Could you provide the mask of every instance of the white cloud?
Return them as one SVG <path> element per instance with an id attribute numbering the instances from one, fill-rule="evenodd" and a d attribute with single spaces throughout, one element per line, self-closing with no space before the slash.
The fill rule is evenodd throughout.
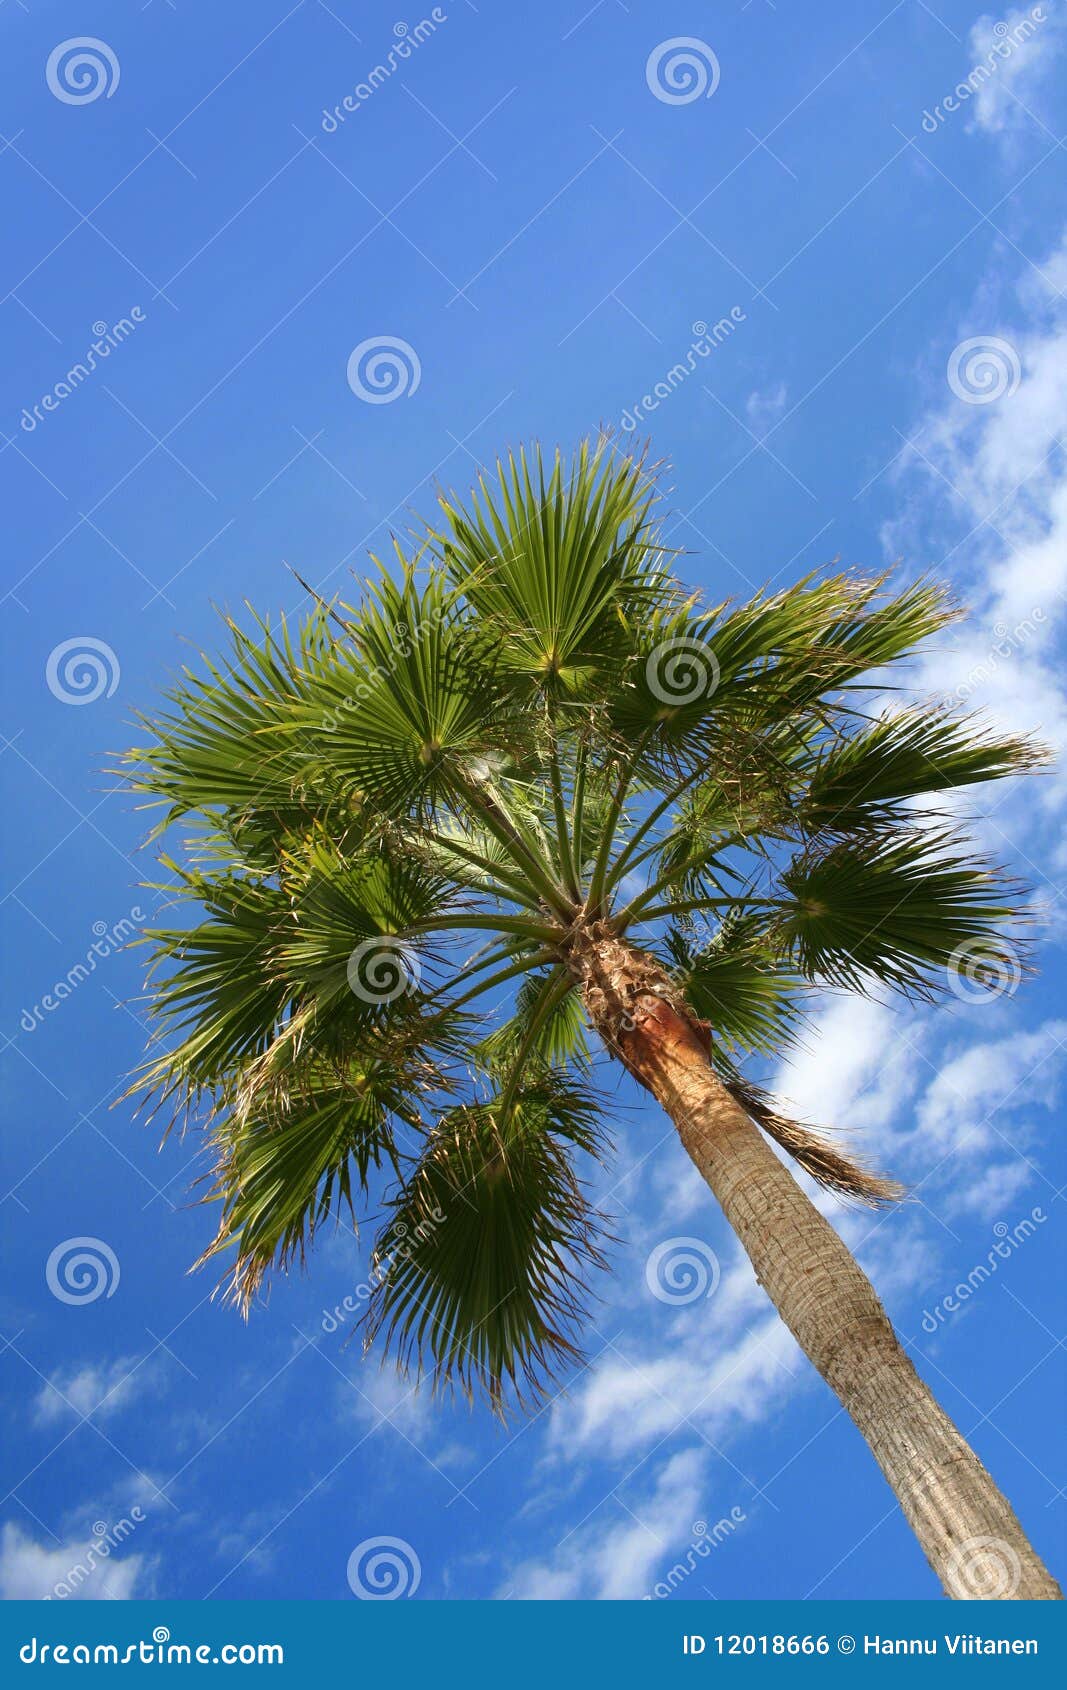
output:
<path id="1" fill-rule="evenodd" d="M 390 1361 L 381 1366 L 370 1363 L 359 1364 L 350 1384 L 338 1385 L 342 1413 L 354 1415 L 357 1420 L 370 1426 L 378 1425 L 384 1416 L 411 1436 L 429 1431 L 440 1421 L 440 1405 L 434 1403 L 429 1383 L 425 1381 L 420 1384 L 400 1374 Z"/>
<path id="2" fill-rule="evenodd" d="M 1053 1019 L 1028 1032 L 1005 1032 L 1002 1018 L 1014 1014 L 1008 1004 L 990 997 L 965 1014 L 951 1001 L 922 1010 L 879 1005 L 863 999 L 831 1001 L 813 1023 L 809 1048 L 790 1057 L 778 1070 L 774 1089 L 805 1119 L 830 1127 L 843 1146 L 890 1175 L 909 1184 L 940 1213 L 988 1214 L 1021 1189 L 1035 1170 L 1022 1156 L 1012 1157 L 1012 1145 L 1027 1149 L 1036 1134 L 1028 1117 L 1036 1107 L 1050 1109 L 1057 1100 L 1067 1051 L 1067 1022 Z M 834 1199 L 806 1184 L 818 1206 L 848 1238 L 851 1223 Z M 994 1154 L 1002 1170 L 999 1187 L 990 1177 L 985 1159 Z M 989 1016 L 994 1018 L 995 1036 L 975 1037 Z"/>
<path id="3" fill-rule="evenodd" d="M 1003 805 L 1003 792 L 996 793 L 989 841 L 1002 851 L 1005 835 L 1024 843 L 1067 799 L 1067 706 L 1060 655 L 1067 584 L 1067 467 L 1062 443 L 1067 435 L 1067 304 L 1054 290 L 1067 291 L 1067 239 L 1063 237 L 1049 255 L 1010 286 L 1006 278 L 992 278 L 958 328 L 953 360 L 965 342 L 980 340 L 990 349 L 986 371 L 1001 370 L 1000 397 L 975 404 L 953 392 L 939 371 L 937 398 L 909 432 L 913 445 L 897 468 L 910 493 L 905 516 L 883 530 L 886 554 L 941 552 L 934 572 L 956 583 L 973 614 L 929 649 L 916 667 L 916 688 L 956 697 L 965 708 L 984 711 L 1001 729 L 1034 734 L 1060 754 L 1058 769 L 1026 782 L 1026 802 Z"/>
<path id="4" fill-rule="evenodd" d="M 780 382 L 764 391 L 753 391 L 747 398 L 745 408 L 751 430 L 762 439 L 785 413 L 788 399 L 788 391 L 785 382 Z"/>
<path id="5" fill-rule="evenodd" d="M 1052 1021 L 1037 1032 L 967 1042 L 969 1022 L 945 1062 L 943 1057 L 949 1011 L 834 997 L 827 1000 L 809 1030 L 808 1046 L 780 1066 L 774 1088 L 805 1118 L 837 1129 L 844 1144 L 915 1187 L 936 1212 L 986 1211 L 996 1192 L 985 1163 L 992 1148 L 999 1165 L 1008 1160 L 1000 1135 L 1005 1117 L 1054 1098 L 1067 1024 Z M 630 1458 L 690 1424 L 719 1444 L 764 1418 L 798 1388 L 816 1379 L 758 1285 L 749 1262 L 735 1244 L 723 1253 L 722 1273 L 713 1297 L 683 1306 L 656 1306 L 651 1326 L 642 1318 L 639 1337 L 621 1333 L 550 1412 L 548 1451 L 558 1461 Z M 860 1259 L 882 1298 L 890 1303 L 931 1280 L 941 1238 L 932 1243 L 919 1211 L 857 1212 L 798 1175 L 814 1201 Z M 643 1280 L 642 1253 L 648 1244 L 684 1231 L 711 1243 L 719 1240 L 721 1223 L 709 1194 L 681 1156 L 658 1158 L 644 1186 L 654 1201 L 650 1218 L 644 1205 L 630 1217 L 635 1253 L 617 1288 L 615 1311 L 648 1315 L 652 1298 Z M 1002 1175 L 1001 1196 L 1021 1190 L 1022 1174 Z M 998 1008 L 975 1010 L 974 1021 Z"/>
<path id="6" fill-rule="evenodd" d="M 652 1161 L 650 1172 L 651 1189 L 655 1197 L 657 1237 L 662 1235 L 662 1217 L 668 1217 L 672 1227 L 707 1209 L 709 1195 L 707 1185 L 687 1154 L 675 1155 L 671 1154 Z"/>
<path id="7" fill-rule="evenodd" d="M 977 20 L 970 32 L 968 44 L 973 66 L 972 74 L 977 90 L 970 105 L 971 127 L 1001 137 L 1027 128 L 1036 132 L 1036 124 L 1030 112 L 1055 61 L 1060 42 L 1060 18 L 1052 10 L 1052 0 L 1042 4 L 1009 10 L 998 17 L 986 14 Z"/>
<path id="8" fill-rule="evenodd" d="M 1067 1042 L 1067 1021 L 1051 1020 L 1029 1033 L 1015 1032 L 1000 1039 L 973 1044 L 947 1062 L 925 1092 L 918 1109 L 915 1129 L 925 1152 L 945 1154 L 965 1148 L 970 1155 L 1004 1145 L 1007 1117 L 1036 1104 L 1049 1109 L 1056 1103 Z M 1013 1135 L 1026 1141 L 1029 1133 L 1013 1124 Z"/>
<path id="9" fill-rule="evenodd" d="M 625 1503 L 608 1496 L 589 1519 L 543 1559 L 526 1561 L 515 1570 L 499 1594 L 519 1599 L 565 1600 L 580 1599 L 615 1600 L 638 1598 L 650 1592 L 658 1568 L 693 1538 L 693 1526 L 701 1513 L 700 1498 L 709 1460 L 707 1450 L 687 1449 L 674 1455 L 660 1467 L 651 1490 Z"/>
<path id="10" fill-rule="evenodd" d="M 400 1373 L 390 1358 L 379 1365 L 374 1361 L 359 1362 L 354 1373 L 346 1373 L 344 1382 L 337 1378 L 335 1400 L 340 1421 L 365 1426 L 373 1436 L 375 1448 L 383 1457 L 401 1452 L 402 1445 L 417 1449 L 434 1467 L 446 1474 L 471 1464 L 474 1449 L 461 1431 L 459 1437 L 449 1436 L 453 1422 L 444 1399 L 434 1395 L 429 1377 L 418 1382 Z"/>
<path id="11" fill-rule="evenodd" d="M 1026 1158 L 1020 1156 L 1012 1160 L 991 1163 L 980 1175 L 972 1178 L 959 1189 L 949 1193 L 944 1211 L 950 1216 L 973 1213 L 987 1220 L 1001 1215 L 1035 1177 L 1035 1170 Z"/>
<path id="12" fill-rule="evenodd" d="M 128 1600 L 149 1595 L 151 1565 L 147 1557 L 139 1553 L 123 1553 L 121 1547 L 104 1555 L 99 1538 L 90 1531 L 84 1536 L 49 1545 L 38 1541 L 16 1523 L 9 1520 L 0 1531 L 0 1600 L 68 1599 L 73 1600 Z"/>
<path id="13" fill-rule="evenodd" d="M 799 1117 L 816 1125 L 860 1135 L 854 1145 L 860 1155 L 865 1144 L 878 1146 L 880 1137 L 921 1083 L 925 1063 L 921 1054 L 925 1033 L 918 1017 L 902 1002 L 887 1004 L 853 996 L 829 999 L 815 1019 L 803 1046 L 781 1063 L 772 1088 Z"/>
<path id="14" fill-rule="evenodd" d="M 155 1371 L 150 1363 L 139 1364 L 135 1356 L 124 1356 L 114 1360 L 53 1373 L 34 1401 L 35 1417 L 40 1424 L 52 1424 L 73 1414 L 106 1416 L 126 1407 L 134 1396 L 152 1387 L 156 1380 Z"/>
<path id="15" fill-rule="evenodd" d="M 714 1438 L 758 1419 L 774 1399 L 787 1393 L 800 1357 L 794 1341 L 775 1315 L 744 1319 L 745 1330 L 731 1342 L 711 1302 L 692 1305 L 687 1334 L 679 1337 L 675 1322 L 670 1342 L 636 1344 L 622 1339 L 615 1350 L 594 1364 L 571 1395 L 553 1410 L 549 1444 L 560 1455 L 571 1459 L 575 1454 L 612 1458 L 641 1451 L 692 1421 Z"/>
<path id="16" fill-rule="evenodd" d="M 1038 1030 L 976 1040 L 972 1030 L 985 1014 L 1013 1014 L 1011 1006 L 992 1004 L 976 1009 L 945 1058 L 946 1031 L 961 1028 L 944 1007 L 920 1010 L 850 998 L 830 998 L 810 1029 L 809 1046 L 781 1066 L 774 1085 L 804 1117 L 844 1130 L 843 1140 L 916 1187 L 937 1214 L 969 1211 L 985 1216 L 1019 1193 L 1031 1169 L 1004 1144 L 1006 1123 L 1018 1143 L 1020 1112 L 1055 1101 L 1067 1023 L 1052 1020 Z M 663 1307 L 637 1339 L 628 1332 L 617 1337 L 551 1413 L 547 1448 L 556 1461 L 619 1461 L 637 1456 L 657 1441 L 692 1427 L 719 1445 L 771 1414 L 794 1391 L 817 1383 L 788 1332 L 766 1301 L 745 1256 L 734 1246 L 712 1298 L 676 1308 Z M 800 1176 L 818 1205 L 861 1261 L 882 1298 L 891 1305 L 934 1280 L 943 1240 L 917 1207 L 878 1215 L 847 1208 Z M 639 1245 L 674 1233 L 684 1214 L 686 1232 L 715 1240 L 719 1224 L 706 1194 L 706 1224 L 699 1225 L 699 1195 L 684 1161 L 666 1157 L 645 1186 L 655 1199 L 655 1223 L 631 1217 Z M 617 1306 L 629 1309 L 649 1295 L 634 1297 L 623 1283 Z M 677 1190 L 682 1208 L 676 1217 L 666 1199 Z"/>

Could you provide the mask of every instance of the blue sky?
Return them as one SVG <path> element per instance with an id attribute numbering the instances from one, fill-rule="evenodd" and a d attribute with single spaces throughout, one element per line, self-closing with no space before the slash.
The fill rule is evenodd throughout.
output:
<path id="1" fill-rule="evenodd" d="M 10 3 L 3 8 L 3 434 L 6 838 L 3 899 L 4 1175 L 2 1594 L 45 1596 L 106 1539 L 78 1596 L 351 1598 L 349 1558 L 367 1540 L 400 1539 L 401 1579 L 416 1597 L 644 1597 L 683 1563 L 679 1596 L 936 1597 L 936 1585 L 860 1440 L 775 1319 L 663 1119 L 633 1091 L 619 1090 L 617 1155 L 601 1181 L 621 1239 L 568 1396 L 502 1432 L 484 1413 L 435 1406 L 365 1361 L 322 1318 L 365 1278 L 364 1246 L 340 1233 L 244 1327 L 186 1270 L 212 1232 L 210 1214 L 187 1204 L 196 1140 L 157 1145 L 117 1096 L 143 1048 L 137 955 L 122 944 L 156 908 L 142 818 L 102 771 L 169 674 L 220 635 L 215 607 L 298 608 L 302 596 L 285 562 L 330 594 L 443 483 L 463 489 L 492 453 L 530 437 L 565 445 L 643 405 L 640 429 L 670 464 L 667 529 L 685 575 L 713 601 L 829 562 L 936 570 L 974 605 L 974 616 L 911 672 L 920 694 L 939 688 L 1064 747 L 1064 587 L 1067 580 L 1067 209 L 1063 6 L 985 14 L 960 0 L 716 6 L 547 0 L 531 14 L 488 0 L 405 14 L 374 4 Z M 979 837 L 1033 885 L 1041 974 L 989 1001 L 922 1010 L 830 1001 L 779 1088 L 810 1116 L 848 1128 L 915 1193 L 907 1207 L 878 1218 L 834 1210 L 936 1391 L 1012 1499 L 1039 1550 L 1063 1570 L 1063 1154 L 1057 1130 L 1064 1068 L 1063 770 L 973 806 Z M 651 1295 L 645 1263 L 659 1244 L 683 1236 L 718 1263 L 714 1294 L 672 1305 Z M 357 346 L 402 341 L 377 390 Z M 95 64 L 72 72 L 54 49 L 88 35 Z M 733 325 L 706 358 L 689 349 L 724 318 Z M 96 1268 L 67 1270 L 82 1238 Z"/>

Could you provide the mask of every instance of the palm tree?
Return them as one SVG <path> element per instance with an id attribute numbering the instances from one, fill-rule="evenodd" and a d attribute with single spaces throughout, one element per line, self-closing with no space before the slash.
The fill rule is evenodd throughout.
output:
<path id="1" fill-rule="evenodd" d="M 162 1044 L 135 1087 L 177 1115 L 207 1104 L 220 1227 L 204 1258 L 228 1257 L 228 1290 L 246 1312 L 273 1264 L 288 1270 L 328 1222 L 369 1203 L 384 1213 L 364 1331 L 391 1343 L 400 1366 L 504 1407 L 534 1400 L 575 1356 L 590 1271 L 603 1263 L 607 1234 L 582 1175 L 607 1142 L 589 1038 L 665 1108 L 789 1330 L 857 1424 L 950 1595 L 1059 1596 L 1005 1497 L 911 1365 L 867 1277 L 769 1140 L 826 1188 L 877 1205 L 901 1195 L 817 1131 L 785 1117 L 742 1067 L 780 1055 L 802 1024 L 805 996 L 816 988 L 932 995 L 958 967 L 991 990 L 1016 963 L 1017 889 L 972 853 L 930 795 L 1030 770 L 1040 753 L 930 704 L 863 710 L 880 688 L 871 679 L 957 615 L 938 586 L 822 573 L 741 604 L 704 609 L 677 584 L 657 530 L 654 476 L 601 440 L 565 464 L 522 452 L 482 479 L 466 505 L 442 496 L 439 517 L 369 583 L 357 610 L 317 602 L 298 628 L 230 624 L 230 663 L 182 673 L 127 776 L 189 831 L 182 861 L 163 859 L 192 922 L 156 932 L 151 1000 Z"/>

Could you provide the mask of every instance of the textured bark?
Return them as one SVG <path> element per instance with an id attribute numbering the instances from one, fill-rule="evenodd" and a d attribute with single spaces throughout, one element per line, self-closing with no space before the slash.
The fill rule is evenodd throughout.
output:
<path id="1" fill-rule="evenodd" d="M 570 962 L 595 1025 L 607 1044 L 674 1120 L 684 1146 L 716 1197 L 752 1263 L 759 1281 L 797 1342 L 844 1406 L 868 1443 L 947 1595 L 962 1599 L 1061 1599 L 1063 1594 L 1034 1551 L 1007 1499 L 913 1368 L 870 1282 L 839 1237 L 780 1161 L 753 1122 L 720 1082 L 709 1061 L 707 1036 L 660 965 L 600 924 L 578 939 Z"/>

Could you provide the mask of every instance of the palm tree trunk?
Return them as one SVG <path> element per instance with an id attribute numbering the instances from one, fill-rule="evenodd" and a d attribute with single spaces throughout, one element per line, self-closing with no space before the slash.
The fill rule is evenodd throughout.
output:
<path id="1" fill-rule="evenodd" d="M 572 961 L 594 1024 L 637 1080 L 656 1097 L 675 1123 L 683 1145 L 718 1200 L 782 1320 L 864 1435 L 946 1593 L 953 1598 L 1062 1599 L 1062 1592 L 1032 1548 L 1010 1504 L 918 1374 L 900 1343 L 877 1295 L 853 1256 L 714 1073 L 701 1031 L 656 961 L 602 928 Z"/>

